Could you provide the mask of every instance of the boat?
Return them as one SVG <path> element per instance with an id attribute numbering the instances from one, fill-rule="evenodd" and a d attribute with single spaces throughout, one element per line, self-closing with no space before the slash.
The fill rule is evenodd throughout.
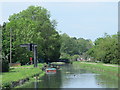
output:
<path id="1" fill-rule="evenodd" d="M 56 68 L 46 68 L 46 74 L 55 74 L 56 72 Z"/>

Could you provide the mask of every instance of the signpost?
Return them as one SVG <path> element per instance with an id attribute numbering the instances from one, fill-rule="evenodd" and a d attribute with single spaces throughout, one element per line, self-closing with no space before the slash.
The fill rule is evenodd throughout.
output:
<path id="1" fill-rule="evenodd" d="M 34 67 L 37 67 L 37 57 L 36 59 L 37 55 L 37 48 L 36 50 L 37 46 L 36 44 L 29 43 L 31 44 L 21 44 L 20 47 L 27 47 L 29 51 L 33 51 L 34 53 Z"/>

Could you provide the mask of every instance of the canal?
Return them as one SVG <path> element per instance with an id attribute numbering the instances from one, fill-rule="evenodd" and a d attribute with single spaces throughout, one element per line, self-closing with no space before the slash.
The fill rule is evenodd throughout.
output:
<path id="1" fill-rule="evenodd" d="M 59 71 L 58 69 L 56 74 L 46 74 L 39 80 L 35 80 L 34 82 L 30 82 L 23 86 L 22 88 L 118 88 L 118 81 L 101 74 L 97 73 L 94 73 L 91 71 L 81 68 L 79 65 L 68 64 L 60 67 L 62 68 Z"/>

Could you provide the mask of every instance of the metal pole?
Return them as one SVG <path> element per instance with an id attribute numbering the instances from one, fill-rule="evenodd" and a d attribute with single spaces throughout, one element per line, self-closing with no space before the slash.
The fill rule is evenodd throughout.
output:
<path id="1" fill-rule="evenodd" d="M 34 49 L 34 67 L 37 67 L 37 63 L 36 52 L 36 45 L 33 45 Z"/>
<path id="2" fill-rule="evenodd" d="M 10 67 L 12 64 L 12 57 L 11 59 L 12 55 L 12 31 L 10 27 Z"/>

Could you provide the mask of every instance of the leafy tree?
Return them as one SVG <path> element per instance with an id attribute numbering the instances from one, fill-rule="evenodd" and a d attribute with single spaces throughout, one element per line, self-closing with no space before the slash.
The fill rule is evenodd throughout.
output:
<path id="1" fill-rule="evenodd" d="M 71 56 L 69 54 L 65 53 L 61 53 L 60 58 L 61 59 L 71 59 Z"/>
<path id="2" fill-rule="evenodd" d="M 87 51 L 91 48 L 93 44 L 91 40 L 88 39 L 86 40 L 82 38 L 78 38 L 77 43 L 78 41 L 78 46 L 79 54 L 81 54 L 81 55 Z"/>
<path id="3" fill-rule="evenodd" d="M 0 26 L 0 32 L 1 36 L 0 34 L 2 41 L 1 43 L 0 41 L 0 51 L 2 51 L 2 53 L 0 55 L 1 55 L 0 58 L 1 58 L 0 63 L 2 66 L 2 72 L 8 72 L 9 70 L 9 57 L 8 59 L 9 53 L 9 47 L 10 43 L 9 42 L 8 43 L 9 39 L 7 36 L 8 31 L 7 33 L 6 29 L 6 23 L 3 23 L 3 26 Z"/>
<path id="4" fill-rule="evenodd" d="M 112 36 L 105 34 L 105 36 L 101 38 L 98 38 L 94 43 L 93 49 L 92 47 L 87 53 L 96 59 L 96 60 L 101 61 L 105 63 L 111 63 L 118 64 L 119 63 L 118 50 L 118 35 L 110 35 Z"/>
<path id="5" fill-rule="evenodd" d="M 56 30 L 56 25 L 57 25 L 55 20 L 50 20 L 50 14 L 48 10 L 44 8 L 39 6 L 29 6 L 27 9 L 20 12 L 16 14 L 14 14 L 9 17 L 9 21 L 6 26 L 6 29 L 8 33 L 7 35 L 11 34 L 10 33 L 10 28 L 12 31 L 12 61 L 15 62 L 19 61 L 24 64 L 29 61 L 29 57 L 34 55 L 29 51 L 24 49 L 24 48 L 19 47 L 20 44 L 33 43 L 38 45 L 37 48 L 38 54 L 38 58 L 39 58 L 43 57 L 41 58 L 45 59 L 46 62 L 51 61 L 55 59 L 55 60 L 59 58 L 60 54 L 59 49 L 60 51 L 60 40 L 59 42 L 60 37 L 57 31 Z M 7 49 L 9 49 L 8 46 Z"/>
<path id="6" fill-rule="evenodd" d="M 91 40 L 86 40 L 82 38 L 78 38 L 78 39 L 74 37 L 70 37 L 66 34 L 65 33 L 61 35 L 61 49 L 60 50 L 61 54 L 61 58 L 65 58 L 65 57 L 70 59 L 73 57 L 71 56 L 77 55 L 75 56 L 81 55 L 85 53 L 87 52 L 85 51 L 87 51 L 92 47 L 92 43 Z M 64 54 L 66 55 L 63 55 Z"/>
<path id="7" fill-rule="evenodd" d="M 79 58 L 81 57 L 78 55 L 74 55 L 70 58 L 74 61 L 75 61 Z"/>

